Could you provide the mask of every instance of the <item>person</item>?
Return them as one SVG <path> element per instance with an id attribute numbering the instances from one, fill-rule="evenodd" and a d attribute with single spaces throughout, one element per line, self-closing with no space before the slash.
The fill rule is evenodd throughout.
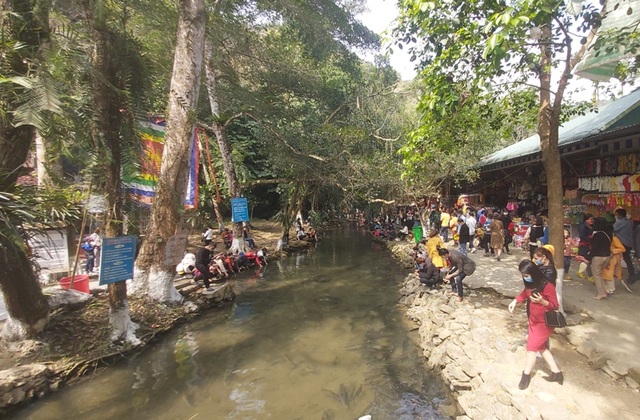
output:
<path id="1" fill-rule="evenodd" d="M 470 231 L 469 226 L 465 223 L 464 219 L 460 217 L 458 220 L 458 226 L 457 230 L 458 236 L 459 250 L 463 255 L 467 256 L 467 243 L 469 243 L 470 235 Z"/>
<path id="2" fill-rule="evenodd" d="M 429 257 L 423 258 L 419 258 L 420 264 L 416 272 L 419 277 L 419 281 L 423 284 L 427 286 L 432 290 L 437 288 L 437 286 L 441 281 L 440 269 L 437 268 Z"/>
<path id="3" fill-rule="evenodd" d="M 504 226 L 502 222 L 499 218 L 499 214 L 494 212 L 492 221 L 490 224 L 490 229 L 491 233 L 490 244 L 491 248 L 493 249 L 496 256 L 497 261 L 500 261 L 501 257 L 502 251 L 504 247 L 505 240 L 504 235 Z"/>
<path id="4" fill-rule="evenodd" d="M 597 300 L 601 300 L 605 299 L 614 292 L 609 293 L 608 287 L 612 287 L 606 285 L 602 276 L 602 269 L 607 259 L 611 254 L 610 248 L 611 246 L 611 233 L 608 233 L 609 229 L 606 219 L 599 217 L 594 219 L 593 225 L 593 232 L 590 244 L 591 246 L 586 258 L 590 263 L 596 287 L 597 293 L 593 298 Z"/>
<path id="5" fill-rule="evenodd" d="M 406 240 L 407 234 L 408 236 L 409 231 L 408 227 L 406 225 L 402 227 L 399 232 L 399 237 L 402 241 Z"/>
<path id="6" fill-rule="evenodd" d="M 518 303 L 527 301 L 528 331 L 526 361 L 518 388 L 523 390 L 529 387 L 531 376 L 531 372 L 535 365 L 537 358 L 536 353 L 540 352 L 543 358 L 548 365 L 552 373 L 544 379 L 550 382 L 556 382 L 563 385 L 564 377 L 548 347 L 548 340 L 553 332 L 553 327 L 547 327 L 544 314 L 548 311 L 557 310 L 559 306 L 554 285 L 546 281 L 543 274 L 535 263 L 529 260 L 522 260 L 518 267 L 524 284 L 524 290 L 508 305 L 508 310 L 512 313 Z"/>
<path id="7" fill-rule="evenodd" d="M 620 280 L 623 285 L 629 293 L 633 293 L 625 281 L 622 276 L 622 256 L 626 249 L 617 236 L 614 235 L 611 239 L 610 253 L 611 253 L 610 257 L 606 259 L 601 272 L 602 277 L 605 282 L 605 287 L 611 295 L 615 290 L 615 281 L 616 279 Z"/>
<path id="8" fill-rule="evenodd" d="M 253 239 L 250 235 L 248 226 L 244 226 L 246 227 L 243 227 L 243 236 L 244 240 L 251 249 L 257 248 L 256 247 L 256 245 Z"/>
<path id="9" fill-rule="evenodd" d="M 538 246 L 538 241 L 543 237 L 544 233 L 543 220 L 541 216 L 532 216 L 531 221 L 532 225 L 528 229 L 525 235 L 525 241 L 528 241 L 528 245 L 530 254 L 530 258 L 533 259 L 535 251 Z"/>
<path id="10" fill-rule="evenodd" d="M 449 225 L 451 218 L 451 217 L 447 209 L 443 209 L 440 216 L 440 223 L 441 227 L 440 231 L 443 241 L 446 242 L 448 241 Z"/>
<path id="11" fill-rule="evenodd" d="M 555 267 L 553 259 L 553 255 L 549 249 L 544 246 L 537 248 L 534 253 L 533 261 L 538 267 L 545 277 L 548 282 L 556 285 L 557 271 Z"/>
<path id="12" fill-rule="evenodd" d="M 570 237 L 570 233 L 568 229 L 564 229 L 564 246 L 563 250 L 564 262 L 564 280 L 571 280 L 569 273 L 571 263 L 573 255 L 572 246 L 572 241 Z"/>
<path id="13" fill-rule="evenodd" d="M 93 272 L 95 260 L 94 245 L 87 239 L 81 246 L 85 253 L 86 258 L 85 269 L 86 274 L 90 274 Z"/>
<path id="14" fill-rule="evenodd" d="M 208 292 L 213 291 L 210 280 L 213 276 L 210 270 L 210 264 L 212 259 L 213 251 L 215 248 L 216 244 L 211 242 L 212 243 L 207 244 L 202 247 L 197 251 L 196 256 L 195 266 L 199 272 L 202 277 L 204 283 L 205 289 Z"/>
<path id="15" fill-rule="evenodd" d="M 229 228 L 225 228 L 222 233 L 221 235 L 225 248 L 228 249 L 231 247 L 233 240 L 233 233 Z"/>
<path id="16" fill-rule="evenodd" d="M 435 229 L 439 231 L 441 226 L 441 215 L 437 207 L 433 206 L 432 205 L 432 210 L 429 216 L 430 226 L 431 224 L 431 229 Z"/>
<path id="17" fill-rule="evenodd" d="M 433 264 L 439 269 L 445 268 L 446 264 L 445 260 L 438 252 L 438 248 L 444 248 L 444 243 L 439 235 L 437 229 L 431 229 L 429 233 L 429 238 L 426 243 L 427 253 L 427 257 L 431 258 Z"/>
<path id="18" fill-rule="evenodd" d="M 459 303 L 463 301 L 463 287 L 462 280 L 466 277 L 468 272 L 475 270 L 475 263 L 461 253 L 455 250 L 451 251 L 445 248 L 438 248 L 439 255 L 447 260 L 448 264 L 448 270 L 444 279 L 450 282 L 452 289 L 452 294 L 457 295 Z M 466 265 L 473 266 L 472 270 Z"/>
<path id="19" fill-rule="evenodd" d="M 192 274 L 195 267 L 195 263 L 196 257 L 194 253 L 185 252 L 182 260 L 176 267 L 176 271 L 178 275 Z"/>
<path id="20" fill-rule="evenodd" d="M 616 236 L 625 248 L 625 252 L 622 253 L 622 258 L 627 266 L 628 274 L 626 284 L 633 284 L 635 277 L 635 271 L 632 259 L 630 253 L 633 247 L 634 240 L 633 233 L 634 226 L 632 220 L 628 218 L 626 210 L 622 208 L 617 208 L 614 212 L 615 218 L 616 220 L 613 225 L 613 229 Z"/>
<path id="21" fill-rule="evenodd" d="M 267 254 L 267 248 L 263 248 L 258 250 L 256 254 L 257 256 L 256 262 L 257 262 L 260 267 L 266 266 L 267 264 L 266 258 Z"/>
<path id="22" fill-rule="evenodd" d="M 93 233 L 89 235 L 88 240 L 92 245 L 94 249 L 93 250 L 95 260 L 94 261 L 94 267 L 99 267 L 100 265 L 102 239 L 100 235 L 101 231 L 100 228 L 96 228 Z"/>
<path id="23" fill-rule="evenodd" d="M 595 220 L 594 216 L 589 213 L 585 213 L 583 217 L 583 222 L 579 226 L 579 242 L 578 255 L 584 259 L 587 259 L 587 256 L 591 247 L 591 239 L 593 232 L 592 226 Z M 585 270 L 579 269 L 577 273 L 578 277 L 592 279 L 593 277 L 592 271 L 590 265 L 584 265 Z"/>
<path id="24" fill-rule="evenodd" d="M 477 221 L 475 215 L 473 211 L 469 211 L 467 217 L 465 218 L 465 222 L 469 229 L 469 249 L 471 253 L 475 253 L 476 249 L 474 243 L 476 229 Z"/>
<path id="25" fill-rule="evenodd" d="M 214 229 L 210 226 L 208 226 L 205 232 L 202 234 L 204 243 L 206 245 L 210 244 L 213 240 L 215 235 L 215 233 Z"/>

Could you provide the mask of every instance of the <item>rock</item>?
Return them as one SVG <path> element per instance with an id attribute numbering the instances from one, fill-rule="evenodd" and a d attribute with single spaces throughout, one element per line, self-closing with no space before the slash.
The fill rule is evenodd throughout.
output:
<path id="1" fill-rule="evenodd" d="M 449 314 L 453 313 L 455 310 L 456 309 L 448 305 L 444 305 L 444 304 L 439 306 L 440 311 Z"/>
<path id="2" fill-rule="evenodd" d="M 579 314 L 567 314 L 566 318 L 567 326 L 574 326 L 578 325 L 582 323 L 582 316 Z"/>
<path id="3" fill-rule="evenodd" d="M 606 356 L 603 355 L 598 353 L 594 352 L 588 361 L 589 365 L 594 369 L 599 369 L 605 366 L 606 366 L 607 361 Z"/>
<path id="4" fill-rule="evenodd" d="M 54 289 L 56 288 L 47 290 L 47 295 L 50 307 L 50 310 L 54 310 L 60 307 L 65 306 L 77 307 L 82 306 L 94 298 L 92 295 L 72 289 Z"/>
<path id="5" fill-rule="evenodd" d="M 640 370 L 639 370 L 635 368 L 630 368 L 628 374 L 635 382 L 640 383 Z"/>
<path id="6" fill-rule="evenodd" d="M 625 379 L 626 384 L 631 388 L 635 390 L 636 390 L 640 389 L 640 384 L 629 376 L 626 376 Z"/>
<path id="7" fill-rule="evenodd" d="M 443 340 L 447 338 L 452 334 L 450 330 L 446 328 L 443 329 L 437 332 L 437 335 Z"/>
<path id="8" fill-rule="evenodd" d="M 536 397 L 540 400 L 546 403 L 550 403 L 556 400 L 555 396 L 549 393 L 545 392 L 540 392 L 536 394 Z"/>
<path id="9" fill-rule="evenodd" d="M 193 302 L 191 301 L 186 301 L 186 304 L 185 302 L 184 306 L 185 313 L 194 313 L 199 311 L 200 307 Z"/>
<path id="10" fill-rule="evenodd" d="M 607 366 L 609 365 L 604 365 L 601 369 L 610 376 L 614 379 L 616 380 L 621 378 L 621 375 L 620 375 L 613 371 Z"/>
<path id="11" fill-rule="evenodd" d="M 610 370 L 620 376 L 624 376 L 628 375 L 628 368 L 620 363 L 621 362 L 615 362 L 611 360 L 607 360 L 607 365 Z"/>

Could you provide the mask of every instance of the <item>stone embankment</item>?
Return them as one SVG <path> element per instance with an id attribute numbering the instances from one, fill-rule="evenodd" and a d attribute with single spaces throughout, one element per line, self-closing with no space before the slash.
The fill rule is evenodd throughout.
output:
<path id="1" fill-rule="evenodd" d="M 448 287 L 430 291 L 421 285 L 415 273 L 408 274 L 401 286 L 401 303 L 407 306 L 407 316 L 419 325 L 420 342 L 428 367 L 439 371 L 457 399 L 462 419 L 600 419 L 605 418 L 640 419 L 640 397 L 638 393 L 638 371 L 617 363 L 598 351 L 586 331 L 597 329 L 593 320 L 585 312 L 573 307 L 568 319 L 575 326 L 557 330 L 551 339 L 551 349 L 566 377 L 564 385 L 544 381 L 550 371 L 540 357 L 534 370 L 530 387 L 523 391 L 517 387 L 524 364 L 527 321 L 523 306 L 519 306 L 513 316 L 506 308 L 514 293 L 500 294 L 486 284 L 500 282 L 500 276 L 489 270 L 496 264 L 493 259 L 479 257 L 471 255 L 478 265 L 478 270 L 466 285 L 474 284 L 474 290 L 465 289 L 465 300 L 459 303 Z M 410 265 L 411 244 L 394 242 L 389 244 L 390 251 L 406 266 Z M 504 282 L 513 282 L 513 273 L 509 272 L 502 276 Z M 514 266 L 525 256 L 509 256 Z M 489 276 L 486 282 L 473 277 Z M 590 325 L 587 329 L 579 328 L 578 324 Z M 503 270 L 509 271 L 509 265 L 503 263 Z M 575 327 L 577 334 L 570 332 Z M 516 290 L 522 286 L 516 284 Z"/>

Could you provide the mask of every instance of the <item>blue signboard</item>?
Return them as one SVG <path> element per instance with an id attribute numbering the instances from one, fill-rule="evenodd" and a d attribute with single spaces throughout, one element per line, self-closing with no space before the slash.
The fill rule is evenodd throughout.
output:
<path id="1" fill-rule="evenodd" d="M 99 284 L 102 285 L 128 280 L 133 278 L 136 244 L 137 240 L 136 236 L 125 236 L 113 238 L 104 238 L 102 242 L 102 246 L 100 262 Z"/>
<path id="2" fill-rule="evenodd" d="M 243 197 L 239 198 L 231 198 L 232 218 L 233 222 L 242 222 L 249 221 L 249 216 L 248 203 L 247 198 Z"/>

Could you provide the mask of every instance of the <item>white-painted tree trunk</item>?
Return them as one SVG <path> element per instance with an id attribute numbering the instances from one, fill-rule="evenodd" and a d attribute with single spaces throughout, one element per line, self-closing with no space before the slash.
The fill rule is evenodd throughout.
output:
<path id="1" fill-rule="evenodd" d="M 109 317 L 109 323 L 112 329 L 111 336 L 112 341 L 122 340 L 134 346 L 139 344 L 142 342 L 136 337 L 135 333 L 139 325 L 131 321 L 129 314 L 129 306 L 126 302 L 123 307 L 116 309 L 110 308 Z"/>
<path id="2" fill-rule="evenodd" d="M 33 334 L 29 334 L 29 330 L 36 330 L 41 331 L 45 326 L 49 318 L 43 318 L 33 325 L 29 325 L 28 329 L 26 324 L 16 319 L 12 318 L 9 313 L 3 327 L 1 335 L 2 339 L 8 341 L 20 341 L 28 338 Z"/>

